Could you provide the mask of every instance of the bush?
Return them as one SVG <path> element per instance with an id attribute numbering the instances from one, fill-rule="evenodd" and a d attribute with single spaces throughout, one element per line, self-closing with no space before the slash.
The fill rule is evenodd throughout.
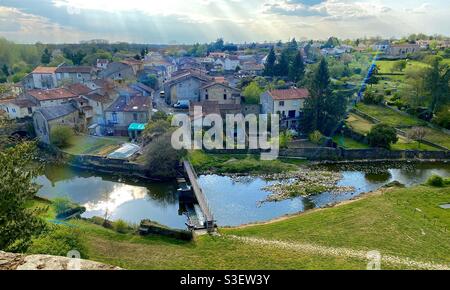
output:
<path id="1" fill-rule="evenodd" d="M 363 102 L 366 104 L 372 104 L 376 105 L 380 104 L 384 101 L 384 97 L 381 95 L 368 90 L 364 93 L 364 97 Z"/>
<path id="2" fill-rule="evenodd" d="M 86 248 L 82 240 L 80 231 L 77 229 L 64 226 L 53 226 L 50 230 L 44 234 L 32 240 L 32 243 L 27 252 L 31 254 L 40 254 L 60 256 L 67 256 L 68 252 L 74 250 L 80 252 L 82 258 L 86 259 L 88 257 Z"/>
<path id="3" fill-rule="evenodd" d="M 289 143 L 292 141 L 293 137 L 291 133 L 289 132 L 282 132 L 279 137 L 279 144 L 280 148 L 284 148 L 282 149 L 288 148 Z"/>
<path id="4" fill-rule="evenodd" d="M 390 149 L 391 145 L 391 144 L 395 144 L 398 140 L 397 133 L 395 129 L 395 128 L 385 124 L 378 124 L 373 127 L 367 137 L 369 143 L 371 147 L 380 148 Z"/>
<path id="5" fill-rule="evenodd" d="M 309 140 L 313 143 L 318 145 L 322 144 L 323 138 L 324 137 L 322 133 L 319 131 L 317 130 L 315 131 L 309 135 Z"/>
<path id="6" fill-rule="evenodd" d="M 128 233 L 130 229 L 129 225 L 124 221 L 122 220 L 118 220 L 114 222 L 114 230 L 119 233 L 124 234 Z"/>
<path id="7" fill-rule="evenodd" d="M 59 148 L 65 148 L 69 146 L 72 138 L 73 138 L 74 134 L 74 133 L 73 129 L 67 126 L 58 126 L 51 129 L 51 141 L 53 145 Z"/>
<path id="8" fill-rule="evenodd" d="M 433 118 L 432 122 L 437 125 L 447 129 L 450 129 L 450 107 L 449 107 L 442 110 Z"/>
<path id="9" fill-rule="evenodd" d="M 57 198 L 53 200 L 52 203 L 55 208 L 56 214 L 58 215 L 62 214 L 75 207 L 77 206 L 69 199 L 67 198 Z"/>
<path id="10" fill-rule="evenodd" d="M 444 185 L 444 180 L 441 176 L 435 175 L 433 175 L 428 179 L 427 184 L 434 187 L 443 187 Z"/>

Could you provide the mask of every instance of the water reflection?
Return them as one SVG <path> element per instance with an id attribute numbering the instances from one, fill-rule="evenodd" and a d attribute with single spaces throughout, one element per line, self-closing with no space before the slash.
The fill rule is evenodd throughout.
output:
<path id="1" fill-rule="evenodd" d="M 42 186 L 38 193 L 41 196 L 52 199 L 58 197 L 67 197 L 79 204 L 85 206 L 87 210 L 83 217 L 103 216 L 107 213 L 109 219 L 113 220 L 122 219 L 132 223 L 138 223 L 143 219 L 150 219 L 166 225 L 177 228 L 185 228 L 186 218 L 182 215 L 183 211 L 179 212 L 179 205 L 176 184 L 170 183 L 155 183 L 145 184 L 135 180 L 128 180 L 112 176 L 96 174 L 88 172 L 75 170 L 62 166 L 48 166 L 45 170 L 45 174 L 37 178 L 36 182 Z"/>

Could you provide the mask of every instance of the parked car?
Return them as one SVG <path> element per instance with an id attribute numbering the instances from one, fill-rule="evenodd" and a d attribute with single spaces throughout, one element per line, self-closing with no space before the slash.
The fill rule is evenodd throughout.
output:
<path id="1" fill-rule="evenodd" d="M 189 101 L 187 101 L 181 100 L 183 101 L 179 101 L 175 104 L 172 106 L 176 109 L 189 109 L 189 103 L 190 105 Z"/>
<path id="2" fill-rule="evenodd" d="M 166 92 L 162 91 L 160 93 L 160 98 L 165 98 L 165 93 Z"/>

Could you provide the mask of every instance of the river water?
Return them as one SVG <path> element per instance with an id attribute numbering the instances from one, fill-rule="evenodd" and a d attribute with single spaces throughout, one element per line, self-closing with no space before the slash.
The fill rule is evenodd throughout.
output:
<path id="1" fill-rule="evenodd" d="M 236 178 L 214 175 L 203 175 L 199 177 L 199 182 L 207 198 L 215 218 L 220 226 L 235 226 L 254 222 L 270 220 L 284 215 L 303 211 L 350 199 L 362 193 L 375 190 L 392 181 L 398 181 L 408 186 L 420 184 L 427 180 L 431 175 L 436 174 L 446 177 L 450 176 L 450 164 L 423 164 L 394 163 L 380 165 L 372 164 L 328 166 L 320 169 L 339 171 L 342 175 L 339 186 L 350 186 L 355 188 L 354 192 L 335 194 L 326 192 L 310 197 L 300 197 L 279 202 L 260 203 L 271 193 L 261 189 L 274 183 L 257 177 L 242 177 Z M 137 224 L 143 219 L 149 219 L 174 228 L 185 228 L 184 206 L 179 202 L 176 183 L 141 183 L 135 180 L 126 180 L 115 177 L 79 171 L 62 166 L 48 166 L 44 174 L 37 179 L 37 183 L 43 186 L 37 195 L 48 198 L 67 197 L 88 209 L 83 217 L 104 216 L 107 211 L 107 217 L 112 220 L 122 219 L 131 223 Z"/>

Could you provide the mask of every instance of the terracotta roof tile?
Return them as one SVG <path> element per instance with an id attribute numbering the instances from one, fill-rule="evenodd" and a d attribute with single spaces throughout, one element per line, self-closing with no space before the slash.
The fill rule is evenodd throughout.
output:
<path id="1" fill-rule="evenodd" d="M 275 101 L 276 100 L 291 100 L 304 99 L 309 98 L 310 95 L 308 89 L 304 88 L 299 88 L 301 89 L 293 89 L 275 90 L 269 91 L 269 93 Z"/>
<path id="2" fill-rule="evenodd" d="M 29 95 L 35 98 L 40 101 L 54 100 L 65 99 L 69 99 L 77 97 L 77 95 L 66 89 L 60 88 L 56 89 L 46 90 L 32 90 L 28 91 L 28 95 Z"/>
<path id="3" fill-rule="evenodd" d="M 32 73 L 37 74 L 54 74 L 56 72 L 57 68 L 58 67 L 45 67 L 37 66 Z"/>

